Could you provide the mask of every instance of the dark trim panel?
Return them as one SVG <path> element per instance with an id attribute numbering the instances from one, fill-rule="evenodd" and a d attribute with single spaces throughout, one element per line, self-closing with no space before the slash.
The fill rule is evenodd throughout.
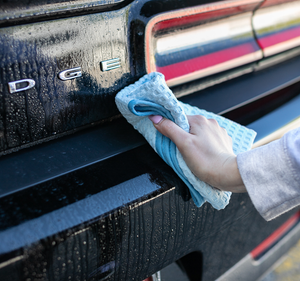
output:
<path id="1" fill-rule="evenodd" d="M 122 118 L 93 128 L 84 130 L 65 137 L 5 156 L 0 157 L 0 182 L 2 183 L 0 189 L 0 195 L 12 193 L 42 182 L 48 179 L 57 177 L 65 173 L 96 163 L 145 144 L 145 140 Z M 274 67 L 255 73 L 248 74 L 200 92 L 181 98 L 182 101 L 216 113 L 229 112 L 254 100 L 258 100 L 290 85 L 296 84 L 300 79 L 300 56 Z M 237 120 L 238 116 L 232 119 Z M 259 135 L 264 133 L 260 131 Z M 300 89 L 296 93 L 300 93 Z"/>

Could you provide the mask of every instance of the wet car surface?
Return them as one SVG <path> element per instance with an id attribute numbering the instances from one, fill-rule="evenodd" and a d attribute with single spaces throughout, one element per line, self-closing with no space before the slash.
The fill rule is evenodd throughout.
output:
<path id="1" fill-rule="evenodd" d="M 234 194 L 228 207 L 218 212 L 207 203 L 199 209 L 195 206 L 185 185 L 148 145 L 144 139 L 120 116 L 114 102 L 116 93 L 148 72 L 156 69 L 147 69 L 147 59 L 160 58 L 153 66 L 163 71 L 177 69 L 179 63 L 208 56 L 207 46 L 194 50 L 192 44 L 183 47 L 188 50 L 192 49 L 197 53 L 193 57 L 165 55 L 167 48 L 164 44 L 161 53 L 147 53 L 147 35 L 151 44 L 162 44 L 176 35 L 187 36 L 195 30 L 203 33 L 203 28 L 219 28 L 220 21 L 236 24 L 236 18 L 246 13 L 248 25 L 259 9 L 282 5 L 280 1 L 150 1 L 55 1 L 1 2 L 0 31 L 0 172 L 0 280 L 143 280 L 177 261 L 178 267 L 189 280 L 215 280 L 233 267 L 290 218 L 296 211 L 292 211 L 268 223 L 263 220 L 253 206 L 247 194 Z M 267 34 L 247 29 L 247 41 L 216 37 L 212 52 L 220 51 L 220 45 L 228 49 L 249 43 L 254 49 L 241 58 L 225 57 L 235 59 L 234 65 L 225 60 L 226 66 L 208 65 L 209 73 L 195 68 L 198 77 L 185 72 L 170 78 L 171 89 L 182 101 L 222 115 L 256 130 L 258 134 L 257 140 L 264 143 L 269 135 L 286 124 L 297 119 L 299 115 L 300 71 L 300 48 L 292 44 L 274 54 L 267 53 L 256 39 L 298 29 L 296 19 L 293 24 Z M 182 26 L 174 11 L 188 11 L 189 20 Z M 263 273 L 269 266 L 264 265 L 256 270 Z M 275 244 L 289 233 L 290 228 Z M 148 29 L 152 20 L 154 30 Z"/>

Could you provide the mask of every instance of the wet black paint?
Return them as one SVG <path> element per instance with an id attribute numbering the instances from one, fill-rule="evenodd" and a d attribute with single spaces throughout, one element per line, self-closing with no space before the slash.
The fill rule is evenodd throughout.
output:
<path id="1" fill-rule="evenodd" d="M 1 1 L 3 17 L 4 7 L 12 9 L 11 17 L 0 21 L 0 153 L 10 152 L 31 145 L 33 147 L 1 157 L 2 163 L 10 163 L 0 183 L 0 234 L 2 238 L 0 245 L 0 280 L 141 280 L 191 252 L 200 251 L 203 257 L 202 280 L 213 280 L 241 259 L 285 221 L 289 213 L 267 224 L 259 215 L 246 194 L 233 195 L 230 205 L 225 210 L 217 211 L 207 204 L 200 208 L 196 208 L 186 187 L 170 168 L 140 138 L 132 137 L 130 125 L 118 134 L 108 135 L 100 126 L 112 127 L 118 114 L 114 101 L 115 94 L 122 88 L 145 74 L 144 55 L 144 29 L 151 17 L 162 12 L 207 3 L 211 1 L 145 1 L 125 2 L 119 6 L 113 1 L 103 6 L 91 7 L 27 16 L 22 12 L 31 7 L 41 9 L 47 4 L 67 3 L 65 1 Z M 189 102 L 218 110 L 224 104 L 211 102 L 212 90 L 197 92 L 184 99 Z M 25 92 L 10 94 L 6 83 L 24 78 L 30 78 L 36 80 L 36 87 Z M 82 66 L 83 76 L 75 80 L 64 82 L 56 77 L 61 70 Z M 122 63 L 122 70 L 102 73 L 100 69 L 100 61 L 120 56 Z M 224 84 L 214 90 L 227 102 L 242 102 L 245 96 L 225 89 Z M 88 133 L 94 129 L 77 130 L 94 126 L 100 128 L 93 144 L 82 145 L 77 137 L 83 131 L 89 137 L 94 135 Z M 94 197 L 100 202 L 91 211 L 89 204 Z M 117 185 L 120 189 L 129 186 L 130 194 L 118 193 Z M 55 136 L 63 136 L 68 132 L 73 135 L 52 141 Z M 26 162 L 26 153 L 37 156 Z M 133 200 L 141 189 L 145 194 Z M 55 144 L 50 150 L 45 141 Z M 60 149 L 63 142 L 70 150 Z M 106 202 L 101 202 L 101 194 L 105 194 Z M 233 87 L 237 87 L 237 81 L 232 81 Z M 36 231 L 31 230 L 27 225 L 34 226 Z M 241 84 L 251 80 L 246 77 Z M 12 176 L 16 181 L 10 185 Z M 262 75 L 255 72 L 252 76 Z M 270 89 L 265 87 L 262 93 Z"/>
<path id="2" fill-rule="evenodd" d="M 145 27 L 151 16 L 172 9 L 195 6 L 207 2 L 199 1 L 148 1 L 144 0 L 135 2 L 116 11 L 100 13 L 96 11 L 92 13 L 88 12 L 85 16 L 66 17 L 62 15 L 51 20 L 36 22 L 35 16 L 31 17 L 33 22 L 0 28 L 0 101 L 0 152 L 8 151 L 44 140 L 78 128 L 99 122 L 104 122 L 118 115 L 118 111 L 115 105 L 114 97 L 119 90 L 135 81 L 146 73 L 144 57 L 144 35 Z M 36 83 L 35 87 L 28 90 L 12 94 L 8 92 L 8 83 L 26 78 L 33 79 Z M 58 72 L 78 66 L 82 67 L 83 77 L 68 81 L 61 81 L 58 77 Z M 120 57 L 122 68 L 103 73 L 100 68 L 100 61 Z M 20 4 L 25 11 L 29 6 L 42 10 L 46 2 L 29 1 Z M 12 2 L 8 2 L 11 8 L 18 12 L 20 7 Z M 73 7 L 69 6 L 65 11 Z M 26 18 L 25 13 L 22 18 Z"/>
<path id="3" fill-rule="evenodd" d="M 119 114 L 114 101 L 115 94 L 122 88 L 132 82 L 133 78 L 129 71 L 129 63 L 127 45 L 126 8 L 116 14 L 112 13 L 101 14 L 49 22 L 0 29 L 0 47 L 2 51 L 0 55 L 1 71 L 0 81 L 1 86 L 0 97 L 1 102 L 0 115 L 0 152 L 31 143 L 78 128 L 113 117 Z M 26 78 L 33 79 L 36 84 L 33 88 L 17 93 L 8 93 L 8 83 Z M 58 72 L 79 66 L 82 68 L 83 75 L 79 78 L 67 81 L 61 81 L 58 77 Z M 101 72 L 100 67 L 100 61 L 119 56 L 122 64 L 121 68 L 107 72 Z"/>

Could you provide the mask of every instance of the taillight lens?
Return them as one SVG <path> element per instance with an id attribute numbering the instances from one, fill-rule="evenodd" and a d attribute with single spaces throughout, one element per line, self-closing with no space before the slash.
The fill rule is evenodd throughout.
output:
<path id="1" fill-rule="evenodd" d="M 247 1 L 224 1 L 166 13 L 156 16 L 149 21 L 146 28 L 145 44 L 146 68 L 148 73 L 155 71 L 163 73 L 169 86 L 173 86 L 230 69 L 273 55 L 300 45 L 300 1 L 266 0 L 251 0 Z"/>
<path id="2" fill-rule="evenodd" d="M 267 5 L 256 11 L 253 17 L 253 28 L 254 28 L 258 43 L 263 51 L 264 56 L 270 56 L 275 54 L 292 48 L 300 45 L 300 1 L 296 1 L 288 3 L 278 4 L 274 1 L 268 1 L 269 5 L 273 4 L 273 6 L 269 6 Z"/>
<path id="3" fill-rule="evenodd" d="M 146 30 L 146 59 L 147 73 L 157 71 L 164 74 L 168 85 L 172 86 L 203 77 L 245 64 L 262 58 L 262 53 L 254 38 L 252 30 L 252 12 L 247 12 L 252 10 L 260 1 L 225 1 L 224 3 L 207 5 L 197 7 L 159 15 L 151 20 L 148 24 Z"/>

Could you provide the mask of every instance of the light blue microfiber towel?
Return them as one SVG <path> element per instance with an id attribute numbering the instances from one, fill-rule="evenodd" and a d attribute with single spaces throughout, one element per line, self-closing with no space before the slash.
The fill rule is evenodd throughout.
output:
<path id="1" fill-rule="evenodd" d="M 200 109 L 178 101 L 166 84 L 163 74 L 154 72 L 144 76 L 138 81 L 120 91 L 116 96 L 116 101 L 117 107 L 130 124 L 143 135 L 153 148 L 167 164 L 171 166 L 188 187 L 195 203 L 199 208 L 207 201 L 216 209 L 223 209 L 229 203 L 231 192 L 223 192 L 212 187 L 195 177 L 184 161 L 182 156 L 174 143 L 168 138 L 157 131 L 147 116 L 152 115 L 160 115 L 171 120 L 187 132 L 189 132 L 189 125 L 186 115 L 202 115 L 209 119 L 215 119 L 221 127 L 225 128 L 233 141 L 233 150 L 235 154 L 245 151 L 250 149 L 256 135 L 254 131 L 218 115 Z"/>

